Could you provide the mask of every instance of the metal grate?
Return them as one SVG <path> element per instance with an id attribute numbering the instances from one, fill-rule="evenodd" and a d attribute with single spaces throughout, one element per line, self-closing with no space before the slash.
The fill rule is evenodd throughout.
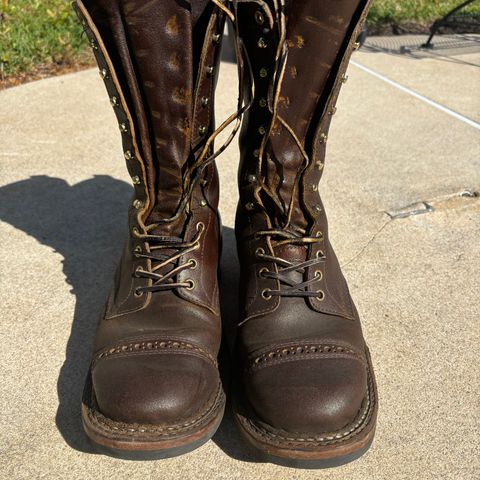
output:
<path id="1" fill-rule="evenodd" d="M 426 39 L 426 35 L 412 35 L 390 36 L 368 37 L 363 47 L 363 51 L 404 55 L 406 54 L 417 57 L 430 57 L 438 54 L 451 56 L 475 53 L 480 53 L 480 34 L 451 34 L 449 35 L 439 35 L 435 37 L 435 47 L 434 51 L 422 47 L 425 43 Z"/>
<path id="2" fill-rule="evenodd" d="M 432 42 L 433 38 L 439 33 L 441 29 L 447 27 L 461 28 L 463 32 L 467 31 L 476 31 L 471 29 L 478 25 L 478 20 L 471 16 L 464 9 L 476 1 L 477 0 L 465 0 L 441 18 L 435 21 L 430 28 L 430 35 L 427 41 L 424 45 L 425 48 L 434 48 L 434 44 Z"/>

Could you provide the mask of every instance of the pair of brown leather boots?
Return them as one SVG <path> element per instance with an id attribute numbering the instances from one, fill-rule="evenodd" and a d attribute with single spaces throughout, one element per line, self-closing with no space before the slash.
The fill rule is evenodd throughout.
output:
<path id="1" fill-rule="evenodd" d="M 221 422 L 226 399 L 216 362 L 221 340 L 218 269 L 221 229 L 218 211 L 219 183 L 214 160 L 226 145 L 215 150 L 213 140 L 223 128 L 243 118 L 236 235 L 241 266 L 241 311 L 234 354 L 235 372 L 232 391 L 235 419 L 245 440 L 272 461 L 292 465 L 318 467 L 344 463 L 365 453 L 373 439 L 377 409 L 377 396 L 372 368 L 357 313 L 329 240 L 327 221 L 317 187 L 323 170 L 327 135 L 340 87 L 346 80 L 345 70 L 368 9 L 369 0 L 237 0 L 227 3 L 220 0 L 77 0 L 75 7 L 93 49 L 119 125 L 126 162 L 135 190 L 129 213 L 129 235 L 104 314 L 98 326 L 93 356 L 82 403 L 83 423 L 88 436 L 103 452 L 128 458 L 163 458 L 190 451 L 210 439 Z M 238 111 L 214 130 L 214 93 L 225 20 L 233 22 L 241 87 Z"/>

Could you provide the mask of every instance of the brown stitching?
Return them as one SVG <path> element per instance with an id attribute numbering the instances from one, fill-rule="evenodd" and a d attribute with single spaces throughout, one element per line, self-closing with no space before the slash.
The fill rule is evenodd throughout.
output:
<path id="1" fill-rule="evenodd" d="M 115 90 L 120 98 L 123 111 L 124 111 L 128 121 L 131 135 L 130 134 L 136 157 L 141 167 L 144 182 L 147 186 L 147 171 L 137 143 L 136 133 L 133 120 L 122 90 L 116 86 L 121 84 L 118 80 L 117 75 L 112 62 L 102 39 L 97 29 L 97 28 L 81 0 L 76 2 L 79 12 L 84 21 L 84 26 L 88 29 L 90 34 L 94 37 L 97 42 L 100 49 L 99 57 L 103 59 L 107 66 L 112 77 L 112 82 Z M 148 189 L 145 189 L 146 201 L 143 209 L 142 210 L 144 213 L 148 209 L 150 202 L 150 197 Z"/>
<path id="2" fill-rule="evenodd" d="M 213 81 L 200 74 L 197 79 L 197 83 L 194 88 L 194 96 L 195 102 L 194 106 L 193 125 L 192 144 L 196 144 L 201 138 L 197 133 L 200 120 L 199 119 L 202 113 L 198 103 L 198 99 L 203 88 L 206 82 L 210 83 L 209 94 L 210 96 L 213 88 Z M 199 64 L 199 72 L 203 72 L 207 61 L 207 55 L 209 58 L 215 58 L 216 47 L 212 47 L 212 40 L 211 42 L 212 33 L 216 25 L 217 14 L 213 13 L 207 28 L 204 44 L 202 48 L 201 58 Z M 212 102 L 209 102 L 206 112 L 209 123 L 211 118 Z"/>
<path id="3" fill-rule="evenodd" d="M 137 136 L 133 120 L 118 79 L 117 74 L 107 50 L 97 28 L 81 0 L 78 0 L 75 4 L 75 9 L 85 29 L 98 43 L 99 49 L 94 51 L 96 60 L 98 65 L 105 64 L 111 76 L 112 90 L 120 99 L 122 109 L 127 119 L 129 126 L 130 137 L 135 155 L 135 157 L 140 165 L 141 173 L 144 181 L 144 185 L 148 185 L 147 178 L 147 171 L 137 143 Z M 120 308 L 131 296 L 134 284 L 134 280 L 132 279 L 127 297 L 118 305 L 114 315 L 107 315 L 113 307 L 114 302 L 112 297 L 112 302 L 105 314 L 104 320 L 107 320 L 142 310 L 148 305 L 151 297 L 150 293 L 146 296 L 142 305 L 138 307 L 134 307 L 128 310 L 120 311 Z M 144 207 L 138 214 L 138 220 L 140 224 L 143 224 L 141 213 L 147 211 L 150 204 L 150 192 L 146 186 L 144 194 L 146 199 Z M 105 83 L 107 90 L 108 94 L 108 87 Z"/>
<path id="4" fill-rule="evenodd" d="M 201 293 L 196 295 L 187 291 L 184 288 L 181 292 L 181 296 L 188 301 L 190 301 L 195 304 L 208 309 L 210 311 L 215 315 L 218 316 L 219 313 L 217 309 L 210 305 L 213 301 L 213 297 L 207 299 L 210 304 L 205 302 L 201 297 Z M 205 247 L 205 241 L 206 233 L 209 228 L 211 224 L 212 216 L 208 213 L 208 222 L 205 228 L 205 234 L 201 243 L 201 250 L 199 258 L 200 263 L 202 263 Z M 200 274 L 201 276 L 201 269 Z"/>
<path id="5" fill-rule="evenodd" d="M 342 58 L 337 72 L 337 76 L 328 99 L 325 104 L 325 108 L 322 114 L 319 127 L 321 127 L 326 113 L 335 102 L 339 95 L 341 84 L 341 76 L 347 69 L 348 63 L 354 50 L 354 44 L 363 25 L 369 9 L 372 0 L 367 0 L 364 6 L 359 18 L 344 52 L 343 58 Z M 313 157 L 316 157 L 318 141 L 317 142 L 318 136 L 321 132 L 321 128 L 318 128 L 314 138 Z"/>
<path id="6" fill-rule="evenodd" d="M 204 262 L 205 249 L 207 241 L 206 240 L 207 232 L 209 232 L 210 227 L 212 223 L 212 219 L 213 215 L 209 214 L 208 215 L 208 219 L 207 224 L 205 228 L 205 235 L 203 239 L 200 252 L 200 256 L 199 261 L 200 259 L 200 264 L 203 264 Z M 207 297 L 210 304 L 212 303 L 212 297 L 208 298 L 208 294 Z M 202 270 L 200 270 L 200 277 L 202 273 Z"/>
<path id="7" fill-rule="evenodd" d="M 199 347 L 187 342 L 170 340 L 158 340 L 156 341 L 143 341 L 133 342 L 106 349 L 95 356 L 92 363 L 94 364 L 100 360 L 114 355 L 123 354 L 127 354 L 131 352 L 138 353 L 136 352 L 159 350 L 165 349 L 184 350 L 190 350 L 193 352 L 199 353 L 206 357 L 216 366 L 217 361 L 211 354 Z"/>
<path id="8" fill-rule="evenodd" d="M 333 432 L 329 434 L 325 434 L 321 437 L 312 437 L 308 436 L 300 437 L 287 437 L 274 433 L 246 418 L 241 418 L 246 428 L 251 427 L 259 435 L 270 441 L 276 441 L 281 440 L 282 442 L 292 446 L 299 444 L 303 446 L 307 445 L 320 446 L 329 445 L 346 441 L 359 434 L 369 423 L 375 403 L 375 399 L 372 376 L 369 374 L 368 387 L 365 407 L 359 411 L 360 419 L 353 422 L 342 431 Z"/>
<path id="9" fill-rule="evenodd" d="M 200 76 L 199 88 L 198 89 L 198 94 L 200 94 L 206 83 L 207 85 L 208 91 L 207 95 L 210 100 L 206 108 L 206 117 L 208 120 L 207 124 L 210 125 L 211 123 L 213 99 L 213 80 L 209 79 L 205 76 Z M 202 65 L 202 72 L 204 71 L 207 60 L 207 54 L 211 60 L 212 64 L 215 64 L 217 47 L 208 47 Z M 211 43 L 212 33 L 217 23 L 217 14 L 212 14 L 212 20 L 206 35 L 206 41 Z M 197 99 L 195 121 L 195 127 L 194 134 L 195 136 L 200 122 L 201 110 L 198 110 L 198 97 Z"/>
<path id="10" fill-rule="evenodd" d="M 252 296 L 251 298 L 247 298 L 247 300 L 246 311 L 250 310 L 250 308 L 254 305 L 256 297 Z M 247 246 L 249 254 L 249 257 L 252 258 L 254 254 L 253 251 L 253 243 L 248 241 Z M 249 233 L 251 234 L 253 230 L 253 228 L 251 216 L 247 216 L 247 220 L 249 227 Z M 255 290 L 257 293 L 258 289 L 258 285 L 257 276 L 255 272 L 254 276 L 255 284 Z M 254 265 L 253 268 L 255 268 Z"/>
<path id="11" fill-rule="evenodd" d="M 347 354 L 320 354 L 315 354 L 305 355 L 307 354 L 296 355 L 289 358 L 281 358 L 269 364 L 268 363 L 264 363 L 257 366 L 257 365 L 250 366 L 248 370 L 251 371 L 255 370 L 259 370 L 273 366 L 298 361 L 304 360 L 327 359 L 337 359 L 341 358 L 346 359 L 353 359 L 365 364 L 360 358 Z"/>
<path id="12" fill-rule="evenodd" d="M 248 304 L 246 310 L 248 311 L 253 307 L 254 311 L 246 316 L 239 324 L 240 326 L 250 320 L 256 318 L 265 313 L 270 313 L 276 310 L 280 303 L 280 298 L 274 299 L 273 302 L 267 302 L 267 306 L 264 308 L 255 308 L 256 303 L 259 298 L 259 287 L 258 278 L 256 272 L 255 266 L 253 264 L 253 268 L 255 271 L 254 275 L 255 283 L 255 290 L 256 294 Z M 254 256 L 253 246 L 254 246 L 252 241 L 248 241 L 248 247 L 250 255 L 250 258 Z M 250 233 L 254 232 L 252 220 L 250 216 L 247 216 L 250 227 Z M 277 304 L 273 304 L 274 301 Z M 272 247 L 268 244 L 270 248 Z"/>
<path id="13" fill-rule="evenodd" d="M 288 361 L 293 361 L 297 359 L 301 360 L 311 358 L 319 359 L 326 356 L 334 358 L 345 358 L 352 357 L 364 363 L 363 359 L 358 353 L 351 349 L 336 345 L 319 345 L 305 345 L 281 347 L 270 351 L 251 359 L 249 369 L 256 369 Z"/>
<path id="14" fill-rule="evenodd" d="M 204 412 L 193 420 L 179 425 L 163 426 L 148 424 L 129 424 L 122 422 L 117 422 L 106 417 L 99 412 L 88 406 L 88 418 L 99 427 L 110 432 L 121 433 L 132 435 L 139 433 L 154 433 L 158 435 L 167 436 L 173 433 L 182 433 L 194 429 L 200 422 L 219 408 L 223 402 L 224 396 L 220 381 L 217 391 L 214 399 L 212 403 L 208 405 Z"/>

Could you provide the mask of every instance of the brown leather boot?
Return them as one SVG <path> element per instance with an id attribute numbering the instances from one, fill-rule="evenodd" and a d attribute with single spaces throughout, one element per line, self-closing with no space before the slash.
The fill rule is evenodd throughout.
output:
<path id="1" fill-rule="evenodd" d="M 237 333 L 237 358 L 240 364 L 236 385 L 235 412 L 237 423 L 245 439 L 274 462 L 309 467 L 323 467 L 344 463 L 358 457 L 367 450 L 373 439 L 377 410 L 377 394 L 368 350 L 364 340 L 358 315 L 328 237 L 327 219 L 319 196 L 318 185 L 323 169 L 328 129 L 341 85 L 346 81 L 345 71 L 370 2 L 365 0 L 239 1 L 237 14 L 240 36 L 245 45 L 253 77 L 254 104 L 246 116 L 241 138 L 240 203 L 237 213 L 236 230 L 241 269 L 244 309 Z"/>
<path id="2" fill-rule="evenodd" d="M 225 398 L 217 366 L 217 358 L 221 337 L 217 274 L 220 228 L 218 212 L 218 179 L 211 142 L 213 138 L 213 93 L 224 21 L 223 8 L 210 1 L 196 2 L 192 12 L 189 3 L 172 0 L 77 0 L 75 7 L 90 41 L 119 124 L 126 162 L 136 192 L 129 211 L 129 234 L 104 315 L 97 328 L 93 357 L 82 404 L 83 423 L 88 436 L 104 453 L 129 458 L 162 458 L 190 451 L 208 440 L 216 430 L 223 415 Z"/>

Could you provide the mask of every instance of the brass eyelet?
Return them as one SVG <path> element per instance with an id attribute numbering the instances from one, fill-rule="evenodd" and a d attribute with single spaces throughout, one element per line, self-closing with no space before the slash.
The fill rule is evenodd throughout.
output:
<path id="1" fill-rule="evenodd" d="M 316 257 L 319 258 L 323 258 L 321 259 L 325 258 L 325 254 L 322 250 L 318 250 L 316 253 Z"/>
<path id="2" fill-rule="evenodd" d="M 264 21 L 265 21 L 263 13 L 259 10 L 257 10 L 254 15 L 255 15 L 255 20 L 258 25 L 263 25 Z"/>
<path id="3" fill-rule="evenodd" d="M 270 300 L 272 297 L 271 293 L 270 295 L 271 289 L 264 289 L 261 294 L 262 298 L 266 300 Z"/>
<path id="4" fill-rule="evenodd" d="M 138 257 L 139 254 L 142 254 L 142 247 L 138 245 L 134 248 L 133 252 L 134 256 Z"/>
<path id="5" fill-rule="evenodd" d="M 140 278 L 138 274 L 144 272 L 143 268 L 141 266 L 137 266 L 135 269 L 135 271 L 134 275 L 136 278 Z"/>
<path id="6" fill-rule="evenodd" d="M 139 297 L 143 296 L 144 292 L 140 290 L 138 289 L 139 288 L 135 289 L 134 293 L 135 297 Z"/>
<path id="7" fill-rule="evenodd" d="M 263 255 L 265 254 L 265 250 L 263 248 L 259 247 L 255 250 L 255 255 L 258 259 L 259 255 Z"/>
<path id="8" fill-rule="evenodd" d="M 198 262 L 194 259 L 190 259 L 188 263 L 190 263 L 191 266 L 190 267 L 191 270 L 195 270 L 198 266 Z"/>
<path id="9" fill-rule="evenodd" d="M 205 229 L 205 224 L 202 222 L 198 222 L 196 225 L 197 232 L 198 231 L 202 231 L 202 233 Z"/>
<path id="10" fill-rule="evenodd" d="M 267 44 L 264 38 L 262 37 L 260 37 L 257 43 L 258 48 L 259 48 L 263 49 L 267 47 Z"/>
<path id="11" fill-rule="evenodd" d="M 267 278 L 262 274 L 269 271 L 268 268 L 264 267 L 262 267 L 258 272 L 258 277 L 261 278 Z"/>
<path id="12" fill-rule="evenodd" d="M 192 290 L 194 289 L 196 284 L 195 284 L 194 280 L 190 279 L 188 279 L 184 282 L 189 284 L 189 286 L 184 288 L 186 288 L 186 289 L 191 291 Z"/>
<path id="13" fill-rule="evenodd" d="M 321 302 L 322 301 L 325 299 L 325 294 L 323 290 L 317 290 L 317 296 L 315 298 L 319 301 Z"/>
<path id="14" fill-rule="evenodd" d="M 138 229 L 137 227 L 133 227 L 132 230 L 132 235 L 136 237 L 139 237 L 140 234 Z"/>
<path id="15" fill-rule="evenodd" d="M 321 133 L 319 136 L 319 143 L 324 144 L 326 143 L 328 139 L 328 135 L 325 133 Z"/>
<path id="16" fill-rule="evenodd" d="M 316 270 L 314 275 L 317 281 L 318 281 L 322 280 L 323 276 L 323 272 L 320 270 Z"/>

